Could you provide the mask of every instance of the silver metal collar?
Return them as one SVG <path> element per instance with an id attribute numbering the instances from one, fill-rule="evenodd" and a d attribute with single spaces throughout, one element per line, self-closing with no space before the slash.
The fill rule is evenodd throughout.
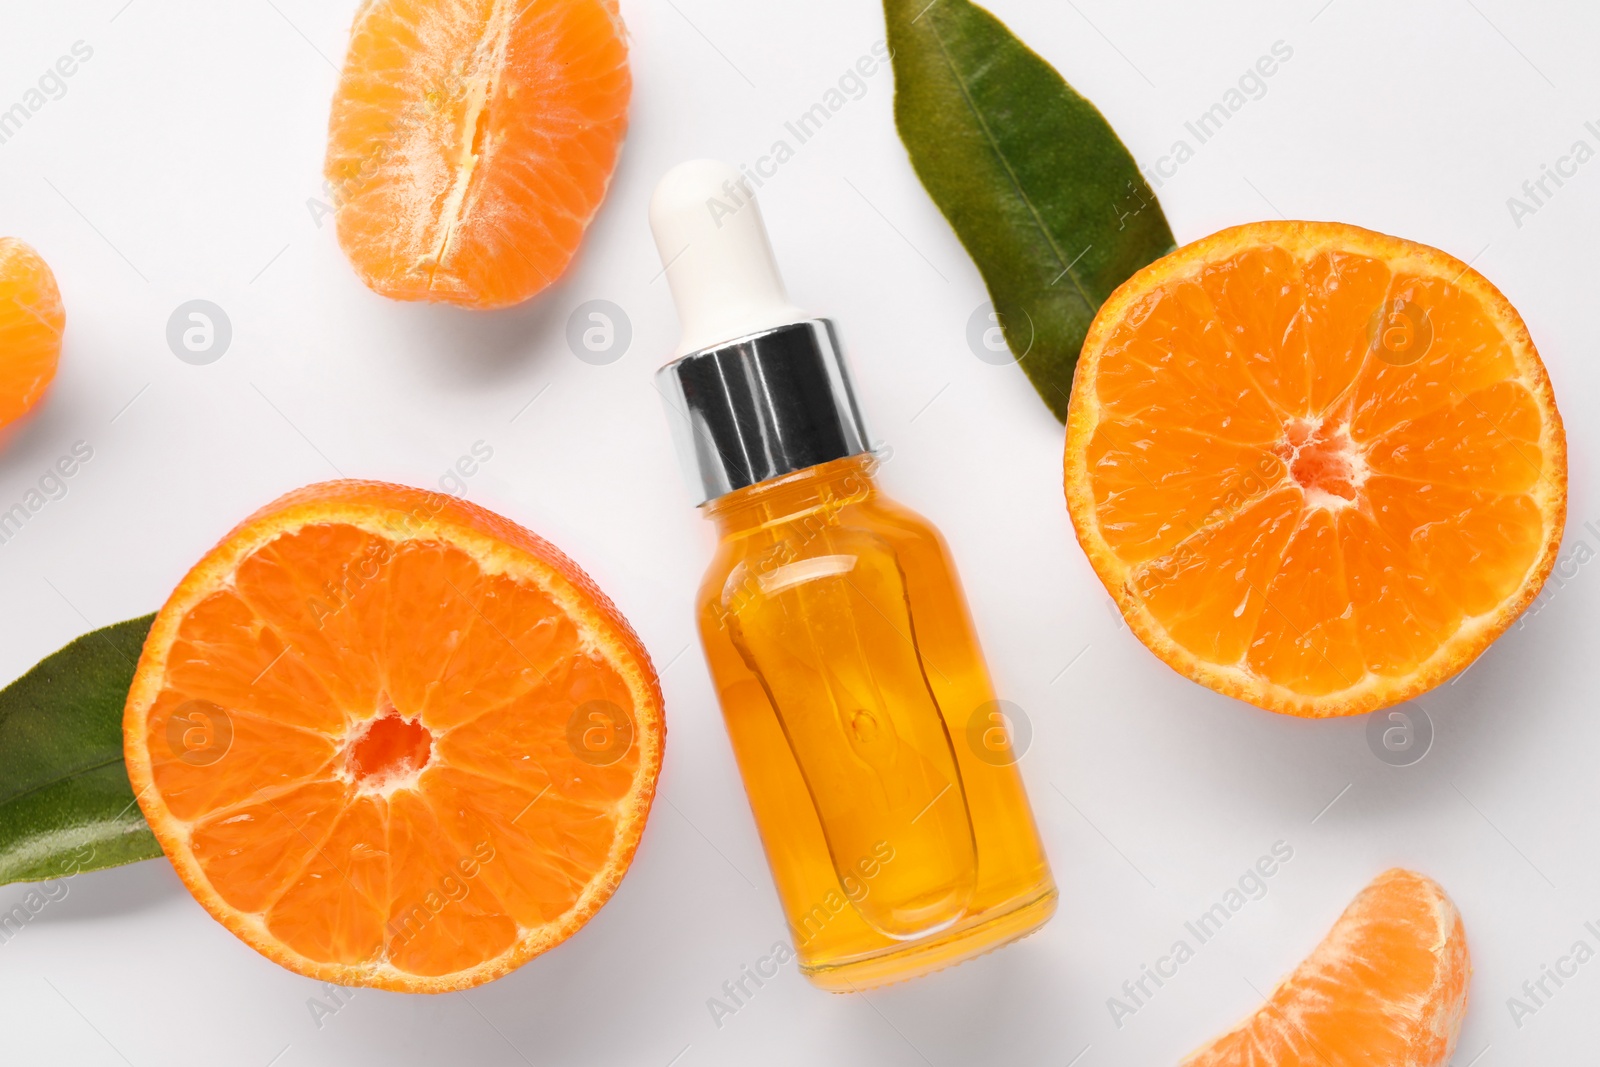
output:
<path id="1" fill-rule="evenodd" d="M 739 489 L 816 465 L 869 451 L 867 433 L 832 323 L 820 317 L 770 329 L 685 355 L 663 366 L 655 376 L 664 398 L 679 458 L 698 505 Z"/>

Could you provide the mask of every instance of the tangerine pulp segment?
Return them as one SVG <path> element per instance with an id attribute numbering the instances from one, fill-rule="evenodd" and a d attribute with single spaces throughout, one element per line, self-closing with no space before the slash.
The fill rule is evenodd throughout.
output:
<path id="1" fill-rule="evenodd" d="M 625 131 L 631 86 L 625 32 L 615 0 L 474 0 L 445 4 L 424 0 L 368 0 L 358 11 L 330 117 L 325 174 L 334 201 L 338 241 L 365 284 L 380 294 L 404 300 L 444 301 L 472 308 L 504 307 L 523 301 L 561 276 L 605 195 Z"/>
<path id="2" fill-rule="evenodd" d="M 1462 917 L 1441 887 L 1427 877 L 1400 868 L 1381 874 L 1358 895 L 1314 952 L 1271 994 L 1264 1006 L 1237 1028 L 1184 1060 L 1182 1067 L 1334 1067 L 1369 1064 L 1390 1067 L 1444 1067 L 1455 1049 L 1466 1008 L 1471 967 Z"/>
<path id="3" fill-rule="evenodd" d="M 64 310 L 53 271 L 32 247 L 15 237 L 0 238 L 0 427 L 13 422 L 32 410 L 55 377 L 65 324 Z"/>

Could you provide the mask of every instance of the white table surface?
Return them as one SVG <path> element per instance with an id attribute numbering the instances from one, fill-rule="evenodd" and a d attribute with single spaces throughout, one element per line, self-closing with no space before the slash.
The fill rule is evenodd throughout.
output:
<path id="1" fill-rule="evenodd" d="M 1600 577 L 1580 563 L 1600 548 L 1592 472 L 1596 443 L 1595 298 L 1600 162 L 1590 162 L 1533 215 L 1515 220 L 1506 202 L 1600 121 L 1599 15 L 1591 5 L 1480 0 L 1232 2 L 995 0 L 994 10 L 1104 111 L 1143 163 L 1152 163 L 1276 41 L 1294 55 L 1159 191 L 1180 242 L 1263 216 L 1344 220 L 1434 244 L 1473 262 L 1520 307 L 1547 362 L 1568 427 L 1573 489 L 1562 584 L 1458 681 L 1420 699 L 1436 733 L 1426 758 L 1401 768 L 1375 758 L 1361 720 L 1309 723 L 1257 711 L 1178 678 L 1122 628 L 1073 538 L 1060 491 L 1061 432 L 1017 368 L 981 362 L 966 344 L 967 319 L 986 298 L 977 273 L 910 170 L 891 123 L 891 76 L 883 71 L 767 184 L 762 200 L 794 297 L 840 323 L 875 434 L 894 446 L 882 484 L 940 525 L 954 547 L 1001 695 L 1026 709 L 1035 736 L 1021 764 L 1062 893 L 1059 915 L 1031 940 L 956 969 L 861 997 L 818 993 L 790 967 L 718 1027 L 706 1001 L 786 934 L 689 617 L 691 595 L 714 541 L 681 486 L 650 374 L 675 342 L 677 326 L 644 219 L 653 181 L 691 155 L 751 162 L 883 35 L 880 8 L 869 0 L 622 0 L 634 47 L 632 128 L 610 196 L 564 281 L 524 307 L 492 315 L 388 302 L 361 287 L 317 211 L 326 113 L 355 0 L 93 0 L 55 5 L 6 0 L 0 39 L 0 109 L 82 40 L 93 55 L 0 151 L 0 229 L 40 248 L 59 276 L 70 323 L 59 377 L 44 409 L 0 454 L 0 509 L 10 505 L 80 439 L 94 456 L 0 553 L 0 676 L 7 680 L 85 629 L 151 611 L 228 526 L 286 489 L 344 474 L 431 485 L 478 441 L 494 450 L 465 493 L 552 538 L 585 566 L 636 625 L 663 675 L 671 732 L 658 800 L 629 878 L 587 929 L 513 975 L 467 994 L 425 998 L 363 990 L 330 1015 L 312 1009 L 320 985 L 269 964 L 207 917 L 162 860 L 85 876 L 0 949 L 0 1062 L 97 1065 L 570 1064 L 1153 1065 L 1171 1062 L 1232 1024 L 1313 947 L 1349 899 L 1382 868 L 1408 864 L 1440 880 L 1463 910 L 1476 970 L 1456 1067 L 1592 1060 L 1600 962 L 1590 962 L 1535 1014 L 1514 1022 L 1506 999 L 1600 923 L 1595 629 Z M 1118 1027 L 1106 1003 L 1280 840 L 1294 857 L 1179 973 Z M 172 310 L 199 297 L 226 310 L 232 345 L 208 366 L 180 362 L 164 337 Z M 570 312 L 594 298 L 615 302 L 631 321 L 630 347 L 606 366 L 580 361 L 565 341 Z"/>

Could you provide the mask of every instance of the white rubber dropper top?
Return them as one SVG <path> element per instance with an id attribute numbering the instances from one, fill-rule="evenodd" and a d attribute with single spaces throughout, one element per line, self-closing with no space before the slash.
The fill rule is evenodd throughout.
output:
<path id="1" fill-rule="evenodd" d="M 674 167 L 659 182 L 650 201 L 650 223 L 680 319 L 683 337 L 674 355 L 679 356 L 764 330 L 800 321 L 811 317 L 790 303 L 749 183 L 733 167 L 716 160 L 692 160 Z"/>

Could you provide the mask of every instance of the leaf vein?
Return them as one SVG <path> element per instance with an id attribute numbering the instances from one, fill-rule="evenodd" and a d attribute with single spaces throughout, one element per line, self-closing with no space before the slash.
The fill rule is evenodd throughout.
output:
<path id="1" fill-rule="evenodd" d="M 13 803 L 66 781 L 84 776 L 102 768 L 123 763 L 123 756 L 120 753 L 96 763 L 65 772 L 25 789 L 0 797 L 0 807 Z"/>

